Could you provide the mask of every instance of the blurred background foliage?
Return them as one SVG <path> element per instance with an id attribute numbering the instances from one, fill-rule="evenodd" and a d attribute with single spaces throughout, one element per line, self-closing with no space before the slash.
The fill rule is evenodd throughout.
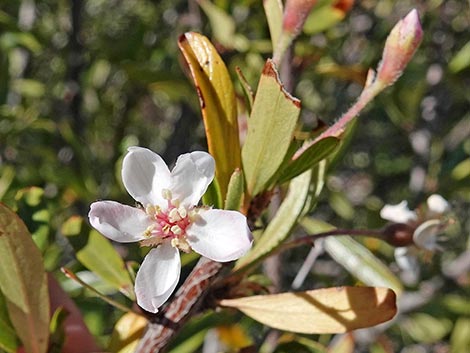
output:
<path id="1" fill-rule="evenodd" d="M 87 271 L 76 259 L 74 249 L 64 235 L 63 224 L 74 215 L 86 217 L 90 202 L 102 198 L 132 203 L 120 181 L 120 159 L 128 146 L 139 145 L 155 150 L 169 163 L 185 151 L 206 148 L 197 97 L 177 46 L 178 37 L 187 30 L 198 31 L 212 39 L 228 67 L 240 98 L 240 115 L 244 115 L 242 91 L 234 68 L 240 67 L 251 86 L 255 87 L 266 58 L 271 55 L 269 32 L 261 1 L 247 0 L 182 1 L 110 0 L 3 0 L 0 12 L 0 199 L 18 212 L 27 225 L 44 256 L 46 268 L 54 273 L 79 306 L 92 333 L 106 345 L 116 320 L 123 314 L 62 277 L 58 269 L 65 265 L 76 271 Z M 397 20 L 415 6 L 419 10 L 424 30 L 423 43 L 403 76 L 362 114 L 350 146 L 331 173 L 314 217 L 344 228 L 376 228 L 384 226 L 378 212 L 384 204 L 408 200 L 412 209 L 424 201 L 429 194 L 439 193 L 452 203 L 455 222 L 448 230 L 443 252 L 423 255 L 421 280 L 405 288 L 418 296 L 410 298 L 409 307 L 386 331 L 377 330 L 378 344 L 369 342 L 371 334 L 355 337 L 366 352 L 466 352 L 470 325 L 470 276 L 458 259 L 468 262 L 470 222 L 469 214 L 470 192 L 470 11 L 468 1 L 442 0 L 419 1 L 363 0 L 355 3 L 344 19 L 336 22 L 326 16 L 311 20 L 290 53 L 291 71 L 283 76 L 287 88 L 302 101 L 302 122 L 304 131 L 314 129 L 321 120 L 330 124 L 352 104 L 360 92 L 368 68 L 377 66 L 386 36 Z M 358 283 L 355 279 L 327 255 L 322 253 L 301 288 L 311 288 Z M 278 288 L 288 289 L 309 250 L 301 249 L 283 255 L 274 271 Z M 390 246 L 375 240 L 364 240 L 363 244 L 398 273 Z M 244 332 L 221 330 L 229 345 L 244 339 L 248 330 L 258 340 L 262 330 L 247 318 L 241 325 Z M 315 351 L 312 344 L 293 343 L 286 337 L 286 343 L 278 347 L 279 352 Z M 126 299 L 89 272 L 91 281 L 104 292 L 126 304 Z M 139 247 L 116 248 L 125 259 L 141 261 Z M 194 348 L 200 346 L 204 337 L 195 340 Z M 330 336 L 318 338 L 325 345 Z M 349 1 L 338 1 L 339 9 Z M 204 327 L 221 323 L 215 320 Z"/>

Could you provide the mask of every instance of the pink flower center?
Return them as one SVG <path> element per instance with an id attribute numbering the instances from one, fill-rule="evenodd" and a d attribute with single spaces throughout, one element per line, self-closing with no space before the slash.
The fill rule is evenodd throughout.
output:
<path id="1" fill-rule="evenodd" d="M 155 246 L 166 240 L 169 240 L 173 246 L 178 248 L 183 251 L 188 252 L 190 247 L 186 240 L 186 229 L 191 223 L 196 213 L 196 209 L 193 207 L 188 208 L 181 206 L 178 199 L 173 199 L 170 191 L 164 188 L 163 192 L 163 196 L 167 201 L 167 206 L 164 210 L 161 206 L 148 205 L 146 208 L 146 213 L 155 221 L 143 234 L 148 238 L 141 241 L 141 246 Z"/>

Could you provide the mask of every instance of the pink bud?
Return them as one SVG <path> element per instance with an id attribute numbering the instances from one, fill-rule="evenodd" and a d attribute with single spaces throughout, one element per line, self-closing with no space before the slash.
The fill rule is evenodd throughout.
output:
<path id="1" fill-rule="evenodd" d="M 305 22 L 311 10 L 315 4 L 317 0 L 287 0 L 284 12 L 283 21 L 283 30 L 288 33 L 289 33 L 295 37 L 299 34 L 302 29 Z"/>
<path id="2" fill-rule="evenodd" d="M 423 32 L 419 19 L 417 10 L 413 9 L 408 15 L 397 23 L 390 33 L 386 41 L 384 50 L 382 60 L 379 66 L 376 79 L 386 85 L 390 85 L 394 83 L 402 73 L 409 61 L 410 61 L 422 40 Z"/>

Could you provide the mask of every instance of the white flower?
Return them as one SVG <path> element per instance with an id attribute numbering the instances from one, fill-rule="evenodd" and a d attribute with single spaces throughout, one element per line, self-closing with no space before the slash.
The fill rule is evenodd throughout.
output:
<path id="1" fill-rule="evenodd" d="M 408 204 L 407 201 L 403 201 L 398 204 L 394 205 L 386 205 L 381 209 L 380 214 L 381 218 L 392 222 L 399 223 L 408 223 L 417 219 L 417 215 L 416 212 L 412 211 L 408 208 Z"/>
<path id="2" fill-rule="evenodd" d="M 93 203 L 90 208 L 89 217 L 91 225 L 109 239 L 119 242 L 139 242 L 143 246 L 153 247 L 146 256 L 136 276 L 135 289 L 138 304 L 146 310 L 155 313 L 174 291 L 179 279 L 181 266 L 179 250 L 187 252 L 192 249 L 203 256 L 215 261 L 224 262 L 236 260 L 246 253 L 251 247 L 252 237 L 244 215 L 236 211 L 219 210 L 206 207 L 197 207 L 198 202 L 213 179 L 215 166 L 213 158 L 206 152 L 194 152 L 182 155 L 178 158 L 174 168 L 171 172 L 161 157 L 148 149 L 137 147 L 130 147 L 123 161 L 122 176 L 124 185 L 131 196 L 143 206 L 143 208 L 126 206 L 114 201 L 101 201 Z"/>
<path id="3" fill-rule="evenodd" d="M 449 211 L 450 210 L 450 206 L 448 202 L 440 195 L 436 194 L 432 194 L 434 195 L 429 196 L 427 200 L 428 212 L 434 215 L 441 215 Z M 430 216 L 429 214 L 428 217 Z"/>
<path id="4" fill-rule="evenodd" d="M 409 210 L 407 202 L 403 201 L 396 205 L 385 205 L 380 212 L 380 216 L 384 219 L 392 222 L 408 224 L 414 229 L 412 238 L 414 246 L 402 247 L 395 248 L 395 259 L 397 264 L 404 273 L 405 277 L 409 283 L 415 283 L 419 277 L 418 254 L 418 249 L 424 249 L 430 251 L 434 251 L 440 249 L 438 242 L 438 236 L 445 226 L 441 218 L 451 209 L 448 203 L 441 195 L 433 194 L 426 201 L 427 206 L 426 213 L 419 209 L 418 212 Z"/>

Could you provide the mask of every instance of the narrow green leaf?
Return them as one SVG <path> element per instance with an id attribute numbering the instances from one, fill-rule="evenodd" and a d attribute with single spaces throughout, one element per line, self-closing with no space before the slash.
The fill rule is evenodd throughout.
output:
<path id="1" fill-rule="evenodd" d="M 88 241 L 85 247 L 84 247 L 76 253 L 78 260 L 89 269 L 97 274 L 109 283 L 113 285 L 128 297 L 133 300 L 135 299 L 135 295 L 133 291 L 133 284 L 127 271 L 123 260 L 111 244 L 110 241 L 96 231 L 92 230 L 89 235 Z"/>
<path id="2" fill-rule="evenodd" d="M 27 353 L 42 353 L 47 351 L 49 328 L 49 300 L 46 275 L 41 255 L 25 225 L 18 216 L 4 205 L 0 203 L 0 259 L 0 289 L 5 298 L 10 319 Z"/>
<path id="3" fill-rule="evenodd" d="M 280 37 L 282 32 L 283 8 L 282 2 L 279 0 L 263 0 L 263 4 L 270 33 L 272 44 L 273 52 L 277 51 L 275 49 L 279 42 Z"/>
<path id="4" fill-rule="evenodd" d="M 225 201 L 225 210 L 239 210 L 242 204 L 243 195 L 244 189 L 244 181 L 243 174 L 240 169 L 235 170 L 230 179 L 228 187 L 227 197 Z"/>
<path id="5" fill-rule="evenodd" d="M 7 165 L 2 165 L 2 167 L 0 175 L 0 200 L 3 199 L 4 195 L 5 195 L 9 188 L 9 187 L 13 181 L 16 174 L 14 167 Z"/>
<path id="6" fill-rule="evenodd" d="M 229 74 L 225 65 L 214 47 L 207 38 L 200 34 L 192 32 L 187 32 L 179 38 L 179 46 L 190 69 L 196 88 L 199 99 L 205 127 L 209 153 L 214 157 L 216 164 L 216 177 L 219 183 L 222 197 L 225 198 L 228 183 L 231 175 L 235 169 L 241 167 L 240 148 L 235 93 Z"/>
<path id="7" fill-rule="evenodd" d="M 243 73 L 239 67 L 236 67 L 236 72 L 238 77 L 245 96 L 247 102 L 248 108 L 247 107 L 248 112 L 251 112 L 254 100 L 254 94 L 252 89 L 250 85 L 243 74 Z"/>
<path id="8" fill-rule="evenodd" d="M 212 183 L 211 183 L 203 196 L 202 201 L 204 205 L 212 206 L 216 208 L 221 209 L 223 206 L 223 204 L 221 192 L 217 179 L 214 179 Z"/>
<path id="9" fill-rule="evenodd" d="M 470 347 L 470 318 L 466 317 L 459 317 L 455 323 L 450 340 L 451 344 L 451 353 L 464 353 L 468 352 L 468 347 Z"/>
<path id="10" fill-rule="evenodd" d="M 321 140 L 311 146 L 301 154 L 298 158 L 291 161 L 283 170 L 281 175 L 278 180 L 278 183 L 283 183 L 302 173 L 307 170 L 313 168 L 317 164 L 323 159 L 331 155 L 336 149 L 339 144 L 339 139 L 332 137 L 328 137 Z"/>
<path id="11" fill-rule="evenodd" d="M 250 196 L 254 196 L 264 190 L 271 178 L 281 165 L 292 141 L 294 131 L 300 111 L 300 101 L 292 96 L 286 91 L 281 83 L 274 63 L 268 59 L 264 68 L 258 87 L 252 111 L 248 123 L 248 130 L 245 143 L 242 150 L 242 159 L 247 185 L 247 190 Z"/>
<path id="12" fill-rule="evenodd" d="M 386 287 L 393 289 L 399 296 L 403 291 L 403 287 L 400 281 L 381 260 L 380 260 L 369 250 L 346 234 L 343 236 L 328 237 L 324 241 L 325 250 L 341 265 L 349 272 L 364 283 L 368 285 Z M 304 218 L 300 223 L 309 233 L 313 234 L 330 230 L 336 228 L 327 223 L 311 218 Z"/>
<path id="13" fill-rule="evenodd" d="M 50 326 L 50 330 L 51 334 L 50 339 L 50 348 L 48 353 L 61 353 L 66 339 L 64 324 L 67 317 L 68 317 L 69 313 L 67 310 L 60 306 L 54 313 L 51 319 Z"/>
<path id="14" fill-rule="evenodd" d="M 312 35 L 326 30 L 332 27 L 345 18 L 347 11 L 349 11 L 350 5 L 346 4 L 342 8 L 341 6 L 337 6 L 340 1 L 327 1 L 322 4 L 319 4 L 316 6 L 308 17 L 304 25 L 303 30 L 306 34 Z"/>
<path id="15" fill-rule="evenodd" d="M 450 61 L 448 66 L 451 72 L 455 74 L 469 67 L 470 65 L 470 41 L 469 41 L 458 51 Z"/>
<path id="16" fill-rule="evenodd" d="M 62 233 L 67 236 L 76 252 L 77 259 L 86 267 L 99 276 L 105 281 L 120 291 L 132 300 L 136 299 L 133 290 L 133 284 L 124 262 L 121 257 L 114 248 L 109 240 L 94 230 L 88 233 L 88 227 L 83 227 L 83 219 L 75 215 L 63 224 Z"/>
<path id="17" fill-rule="evenodd" d="M 403 329 L 417 342 L 428 343 L 428 344 L 440 341 L 446 336 L 448 335 L 451 330 L 453 325 L 451 320 L 447 318 L 438 318 L 425 313 L 414 313 L 404 320 L 402 324 Z"/>
<path id="18" fill-rule="evenodd" d="M 296 224 L 303 211 L 311 190 L 311 184 L 312 172 L 308 171 L 293 179 L 290 184 L 288 193 L 276 214 L 269 224 L 267 228 L 255 243 L 253 247 L 248 254 L 243 257 L 236 263 L 235 270 L 238 270 L 245 266 L 250 265 L 267 255 L 271 252 L 285 240 L 289 236 L 291 231 Z"/>

